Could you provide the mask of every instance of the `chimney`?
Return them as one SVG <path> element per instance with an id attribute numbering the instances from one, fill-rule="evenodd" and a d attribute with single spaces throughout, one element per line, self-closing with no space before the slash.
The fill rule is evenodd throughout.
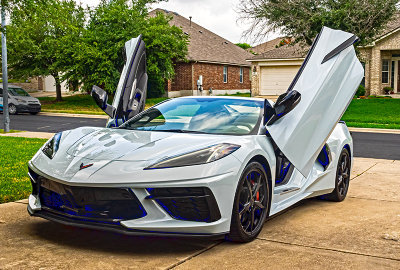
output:
<path id="1" fill-rule="evenodd" d="M 190 21 L 190 25 L 191 27 L 192 17 L 193 16 L 189 16 Z"/>

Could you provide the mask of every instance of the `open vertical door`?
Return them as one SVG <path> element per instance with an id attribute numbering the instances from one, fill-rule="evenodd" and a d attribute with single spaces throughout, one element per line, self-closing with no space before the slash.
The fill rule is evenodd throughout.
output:
<path id="1" fill-rule="evenodd" d="M 350 103 L 363 77 L 364 70 L 356 55 L 353 44 L 358 38 L 353 34 L 324 27 L 316 38 L 301 68 L 287 91 L 288 96 L 294 93 L 301 95 L 301 99 L 292 110 L 271 124 L 267 124 L 267 128 L 272 138 L 280 149 L 289 160 L 306 178 L 309 174 L 316 159 L 323 146 Z"/>
<path id="2" fill-rule="evenodd" d="M 124 50 L 126 62 L 123 68 L 116 92 L 115 93 L 112 105 L 107 104 L 108 96 L 106 92 L 97 86 L 93 86 L 91 94 L 99 107 L 107 113 L 110 117 L 106 127 L 117 127 L 144 110 L 147 91 L 147 83 L 148 79 L 146 67 L 146 54 L 145 45 L 141 35 L 126 42 Z"/>

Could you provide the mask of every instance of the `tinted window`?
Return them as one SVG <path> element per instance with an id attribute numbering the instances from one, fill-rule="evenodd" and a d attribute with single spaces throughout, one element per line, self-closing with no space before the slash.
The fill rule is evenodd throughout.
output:
<path id="1" fill-rule="evenodd" d="M 30 96 L 26 91 L 21 88 L 10 88 L 8 89 L 10 94 L 14 96 Z"/>

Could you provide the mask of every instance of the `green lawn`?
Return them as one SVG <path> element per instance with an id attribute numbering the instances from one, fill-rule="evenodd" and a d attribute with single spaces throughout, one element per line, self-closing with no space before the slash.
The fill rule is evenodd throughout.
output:
<path id="1" fill-rule="evenodd" d="M 55 102 L 55 97 L 40 97 L 39 99 L 42 105 L 42 111 L 45 112 L 70 113 L 85 114 L 91 114 L 104 115 L 104 113 L 95 103 L 93 99 L 90 95 L 75 95 L 71 96 L 63 97 L 63 102 Z M 167 98 L 150 98 L 146 100 L 146 107 L 150 107 L 166 99 Z M 111 103 L 111 101 L 108 102 Z"/>
<path id="2" fill-rule="evenodd" d="M 396 129 L 400 129 L 400 99 L 353 99 L 349 107 L 342 118 L 348 126 L 353 127 L 376 128 Z"/>
<path id="3" fill-rule="evenodd" d="M 31 191 L 31 186 L 29 178 L 27 175 L 27 163 L 46 141 L 45 139 L 34 139 L 11 137 L 0 137 L 0 147 L 1 151 L 0 166 L 0 203 L 4 203 L 27 198 Z"/>
<path id="4" fill-rule="evenodd" d="M 70 113 L 85 114 L 89 114 L 104 115 L 104 113 L 95 103 L 93 99 L 90 95 L 75 95 L 71 96 L 63 97 L 63 102 L 55 102 L 55 97 L 40 97 L 39 99 L 42 104 L 42 111 L 45 112 Z M 150 107 L 154 105 L 167 99 L 168 98 L 163 97 L 159 98 L 148 98 L 146 101 L 146 108 Z M 250 93 L 237 93 L 229 96 L 239 96 L 250 97 Z M 111 103 L 111 101 L 108 102 Z"/>
<path id="5" fill-rule="evenodd" d="M 22 131 L 10 129 L 8 133 L 15 133 L 20 132 Z M 0 129 L 0 133 L 5 133 L 4 130 L 5 129 Z"/>

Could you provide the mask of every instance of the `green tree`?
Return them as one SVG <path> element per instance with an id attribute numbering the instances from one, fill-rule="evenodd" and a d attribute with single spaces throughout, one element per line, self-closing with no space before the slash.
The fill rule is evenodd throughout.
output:
<path id="1" fill-rule="evenodd" d="M 234 45 L 236 45 L 241 48 L 246 50 L 247 49 L 252 48 L 252 46 L 250 44 L 246 43 L 237 43 Z"/>
<path id="2" fill-rule="evenodd" d="M 284 35 L 294 37 L 296 42 L 304 42 L 310 45 L 323 26 L 326 26 L 354 33 L 360 38 L 361 44 L 367 44 L 376 37 L 397 10 L 396 8 L 399 4 L 399 0 L 290 0 L 243 0 L 239 6 L 239 10 L 242 19 L 247 20 L 251 22 L 251 27 L 244 33 L 249 37 L 251 36 L 257 40 L 262 39 L 267 33 L 280 32 Z"/>
<path id="3" fill-rule="evenodd" d="M 56 84 L 57 101 L 62 101 L 61 90 L 62 74 L 66 72 L 71 60 L 65 53 L 66 44 L 72 44 L 80 39 L 84 29 L 85 13 L 82 7 L 76 5 L 75 0 L 30 0 L 28 1 L 17 1 L 10 7 L 10 24 L 7 28 L 7 39 L 10 74 L 16 77 L 45 76 L 50 75 L 54 77 Z"/>
<path id="4" fill-rule="evenodd" d="M 121 71 L 124 65 L 123 50 L 125 42 L 132 38 L 142 34 L 146 45 L 147 53 L 147 63 L 149 79 L 148 96 L 158 96 L 162 94 L 164 86 L 166 80 L 172 78 L 174 74 L 174 61 L 182 60 L 186 57 L 188 39 L 181 29 L 169 25 L 169 18 L 160 13 L 153 17 L 148 16 L 147 4 L 157 2 L 145 0 L 137 1 L 115 0 L 111 2 L 103 0 L 98 6 L 93 9 L 89 10 L 89 21 L 81 40 L 68 49 L 72 64 L 63 77 L 70 81 L 78 81 L 84 90 L 89 91 L 93 85 L 98 85 L 110 93 L 114 92 L 117 86 Z"/>

